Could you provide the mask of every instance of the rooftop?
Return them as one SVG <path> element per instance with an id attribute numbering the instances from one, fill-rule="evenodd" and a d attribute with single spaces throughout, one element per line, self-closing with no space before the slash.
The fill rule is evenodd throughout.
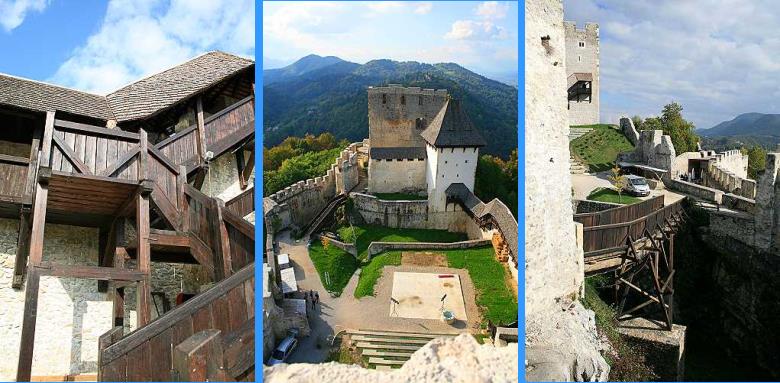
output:
<path id="1" fill-rule="evenodd" d="M 421 134 L 422 138 L 428 143 L 437 147 L 481 147 L 486 145 L 486 142 L 476 129 L 467 115 L 459 100 L 453 99 L 449 99 L 445 103 L 435 118 Z"/>

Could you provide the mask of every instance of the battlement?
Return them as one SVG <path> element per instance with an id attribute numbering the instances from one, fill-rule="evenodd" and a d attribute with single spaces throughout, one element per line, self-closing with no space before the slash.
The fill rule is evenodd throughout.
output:
<path id="1" fill-rule="evenodd" d="M 405 87 L 399 84 L 389 84 L 386 86 L 376 87 L 370 86 L 368 89 L 369 97 L 373 94 L 395 94 L 416 95 L 439 96 L 444 97 L 448 95 L 448 90 L 444 89 L 425 89 L 418 87 Z"/>
<path id="2" fill-rule="evenodd" d="M 587 22 L 584 24 L 584 28 L 577 28 L 577 22 L 573 21 L 564 21 L 564 28 L 566 36 L 577 34 L 591 35 L 598 38 L 599 32 L 599 23 Z"/>

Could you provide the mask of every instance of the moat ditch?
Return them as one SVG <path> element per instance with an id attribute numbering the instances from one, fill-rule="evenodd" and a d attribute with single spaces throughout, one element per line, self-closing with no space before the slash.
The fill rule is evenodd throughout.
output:
<path id="1" fill-rule="evenodd" d="M 707 212 L 688 206 L 686 210 L 691 218 L 675 237 L 675 280 L 674 322 L 687 327 L 685 347 L 684 381 L 758 381 L 777 380 L 780 376 L 780 284 L 775 276 L 780 269 L 779 257 L 752 253 L 749 249 L 737 247 L 732 243 L 709 235 Z M 612 363 L 614 372 L 609 378 L 617 380 L 651 379 L 655 380 L 670 379 L 674 368 L 668 359 L 659 358 L 644 346 L 623 338 L 617 354 L 627 359 L 619 363 Z M 599 289 L 599 298 L 610 305 L 614 302 L 613 290 L 607 287 Z M 612 281 L 605 275 L 589 278 L 589 284 L 593 287 L 608 285 Z M 615 335 L 609 336 L 613 344 Z M 599 327 L 604 331 L 603 322 Z"/>

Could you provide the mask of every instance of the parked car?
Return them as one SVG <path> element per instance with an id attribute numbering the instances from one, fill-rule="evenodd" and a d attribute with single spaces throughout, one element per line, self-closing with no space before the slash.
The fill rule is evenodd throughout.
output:
<path id="1" fill-rule="evenodd" d="M 646 196 L 650 194 L 650 187 L 646 179 L 640 176 L 634 175 L 626 175 L 627 182 L 624 191 L 629 194 L 639 196 Z"/>
<path id="2" fill-rule="evenodd" d="M 289 331 L 288 336 L 283 339 L 277 346 L 272 353 L 267 363 L 268 366 L 271 366 L 283 363 L 287 362 L 286 361 L 293 352 L 297 346 L 298 342 L 296 338 L 298 331 Z"/>

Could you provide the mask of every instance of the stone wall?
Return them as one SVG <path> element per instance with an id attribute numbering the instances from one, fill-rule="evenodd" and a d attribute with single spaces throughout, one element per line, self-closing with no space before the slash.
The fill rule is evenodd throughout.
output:
<path id="1" fill-rule="evenodd" d="M 605 210 L 622 206 L 621 204 L 602 202 L 586 200 L 573 200 L 573 207 L 576 214 L 590 213 L 597 212 Z"/>
<path id="2" fill-rule="evenodd" d="M 636 146 L 639 141 L 639 134 L 635 127 L 632 119 L 627 117 L 620 117 L 619 124 L 621 131 L 624 135 L 631 143 L 632 145 Z"/>
<path id="3" fill-rule="evenodd" d="M 369 259 L 376 255 L 386 251 L 397 250 L 450 250 L 465 249 L 492 245 L 492 241 L 485 239 L 479 239 L 475 240 L 472 240 L 448 243 L 418 242 L 371 242 L 369 245 L 367 250 Z"/>
<path id="4" fill-rule="evenodd" d="M 569 173 L 569 121 L 566 100 L 567 71 L 562 65 L 569 53 L 566 49 L 563 19 L 563 6 L 560 0 L 526 0 L 525 5 L 525 60 L 526 64 L 525 89 L 525 170 L 525 274 L 526 378 L 530 380 L 604 380 L 608 378 L 609 366 L 599 352 L 602 346 L 597 336 L 593 313 L 583 308 L 578 299 L 584 278 L 582 252 L 578 249 L 572 205 L 571 180 Z"/>
<path id="5" fill-rule="evenodd" d="M 712 211 L 710 214 L 710 233 L 715 236 L 728 239 L 734 241 L 738 241 L 747 246 L 753 246 L 756 231 L 753 216 L 746 214 L 737 212 L 719 211 Z"/>
<path id="6" fill-rule="evenodd" d="M 311 222 L 322 209 L 326 207 L 329 201 L 338 194 L 352 189 L 358 184 L 360 170 L 358 162 L 358 149 L 364 146 L 367 142 L 351 143 L 347 148 L 342 151 L 338 159 L 331 166 L 326 175 L 298 182 L 265 198 L 263 202 L 265 216 L 271 223 L 272 228 L 274 222 L 279 222 L 278 230 L 295 226 L 302 227 Z"/>
<path id="7" fill-rule="evenodd" d="M 690 195 L 703 200 L 720 204 L 724 193 L 723 191 L 677 179 L 667 180 L 667 188 L 678 191 L 688 195 Z"/>
<path id="8" fill-rule="evenodd" d="M 722 205 L 727 208 L 732 209 L 743 211 L 751 214 L 755 214 L 756 208 L 755 200 L 732 194 L 728 193 L 722 196 Z"/>
<path id="9" fill-rule="evenodd" d="M 565 36 L 565 58 L 566 76 L 576 73 L 592 73 L 591 92 L 591 100 L 582 102 L 568 101 L 568 117 L 570 125 L 587 125 L 599 123 L 600 101 L 599 37 L 599 26 L 595 23 L 585 23 L 585 29 L 577 29 L 576 22 L 564 22 Z"/>
<path id="10" fill-rule="evenodd" d="M 703 181 L 704 185 L 723 190 L 727 192 L 748 198 L 754 199 L 756 194 L 756 182 L 747 178 L 748 155 L 744 155 L 738 150 L 730 150 L 716 155 L 710 158 L 703 176 Z"/>
<path id="11" fill-rule="evenodd" d="M 641 130 L 639 136 L 639 140 L 633 152 L 627 153 L 621 153 L 618 158 L 618 161 L 623 161 L 644 164 L 653 167 L 670 171 L 672 170 L 676 153 L 670 136 L 664 135 L 662 130 Z"/>
<path id="12" fill-rule="evenodd" d="M 437 212 L 430 212 L 427 200 L 415 200 L 411 201 L 395 200 L 382 200 L 372 195 L 361 193 L 351 193 L 350 196 L 354 202 L 355 209 L 367 223 L 377 225 L 396 228 L 436 229 L 455 232 L 474 233 L 474 228 L 468 226 L 478 226 L 458 204 L 452 203 L 447 204 L 445 211 Z"/>
<path id="13" fill-rule="evenodd" d="M 404 159 L 382 160 L 373 159 L 369 162 L 368 177 L 369 182 L 368 189 L 370 192 L 393 193 L 406 193 L 417 194 L 426 192 L 426 159 Z"/>
<path id="14" fill-rule="evenodd" d="M 58 376 L 81 374 L 93 374 L 97 372 L 98 337 L 112 328 L 112 303 L 108 294 L 97 292 L 97 282 L 92 280 L 43 276 L 40 281 L 38 313 L 32 370 L 32 376 Z M 15 380 L 17 366 L 26 289 L 15 290 L 11 288 L 19 225 L 19 220 L 0 219 L 0 348 L 3 352 L 3 357 L 0 361 L 0 380 Z M 83 264 L 97 266 L 98 252 L 98 229 L 48 224 L 45 228 L 43 261 L 65 264 Z"/>
<path id="15" fill-rule="evenodd" d="M 237 160 L 236 156 L 228 152 L 210 162 L 208 172 L 204 180 L 201 190 L 206 195 L 220 199 L 223 201 L 228 201 L 238 195 L 246 189 L 241 190 L 237 165 Z M 247 182 L 248 185 L 254 185 L 255 169 L 253 169 Z M 244 158 L 249 158 L 249 152 L 245 152 Z"/>
<path id="16" fill-rule="evenodd" d="M 425 143 L 420 134 L 435 117 L 441 109 L 448 97 L 447 90 L 422 89 L 418 87 L 403 87 L 399 85 L 391 85 L 384 87 L 368 87 L 368 103 L 369 135 L 372 147 L 378 148 L 385 147 L 424 147 Z M 417 123 L 417 118 L 423 118 L 421 122 Z"/>

